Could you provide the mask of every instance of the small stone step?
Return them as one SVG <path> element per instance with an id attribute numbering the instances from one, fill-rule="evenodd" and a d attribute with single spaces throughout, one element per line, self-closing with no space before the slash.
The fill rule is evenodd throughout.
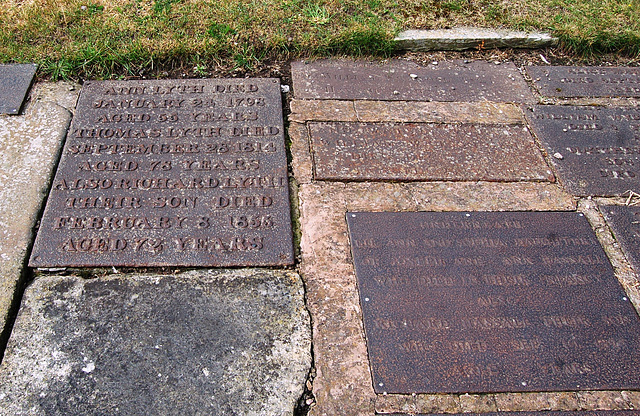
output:
<path id="1" fill-rule="evenodd" d="M 541 48 L 557 44 L 558 39 L 546 33 L 513 31 L 509 30 L 465 27 L 450 29 L 422 30 L 409 30 L 400 32 L 394 40 L 396 49 L 412 51 L 453 50 L 457 51 L 476 48 L 482 49 L 505 48 Z"/>

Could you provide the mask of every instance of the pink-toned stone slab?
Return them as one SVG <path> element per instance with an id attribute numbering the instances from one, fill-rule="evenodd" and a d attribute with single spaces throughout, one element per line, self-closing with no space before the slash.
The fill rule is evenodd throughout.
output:
<path id="1" fill-rule="evenodd" d="M 553 174 L 546 164 L 527 129 L 522 126 L 473 125 L 469 124 L 385 123 L 322 123 L 310 122 L 309 127 L 314 158 L 315 178 L 321 180 L 355 181 L 372 180 L 431 181 L 452 180 L 473 181 L 477 180 L 496 181 L 553 181 Z"/>

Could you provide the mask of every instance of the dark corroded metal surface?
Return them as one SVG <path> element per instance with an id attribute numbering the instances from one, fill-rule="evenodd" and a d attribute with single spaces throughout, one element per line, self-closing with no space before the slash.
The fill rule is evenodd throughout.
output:
<path id="1" fill-rule="evenodd" d="M 562 66 L 535 66 L 526 67 L 526 71 L 533 80 L 536 87 L 542 95 L 556 97 L 640 97 L 640 68 L 624 67 L 584 67 Z"/>
<path id="2" fill-rule="evenodd" d="M 5 114 L 14 115 L 19 114 L 27 93 L 31 85 L 37 68 L 37 64 L 13 64 L 9 65 L 0 65 L 0 114 Z"/>
<path id="3" fill-rule="evenodd" d="M 640 271 L 640 207 L 636 206 L 619 206 L 601 205 L 600 209 L 614 233 L 617 240 L 621 245 L 627 258 L 631 263 L 636 271 Z"/>
<path id="4" fill-rule="evenodd" d="M 547 148 L 550 159 L 558 171 L 560 180 L 572 194 L 582 196 L 617 196 L 631 189 L 637 189 L 640 184 L 640 109 L 634 108 L 577 107 L 573 106 L 535 106 L 525 111 L 526 117 L 534 132 Z"/>
<path id="5" fill-rule="evenodd" d="M 640 319 L 614 276 L 612 268 L 585 218 L 574 212 L 510 212 L 506 213 L 460 212 L 355 213 L 347 216 L 374 386 L 376 393 L 446 393 L 637 389 L 640 385 Z"/>
<path id="6" fill-rule="evenodd" d="M 471 413 L 446 414 L 446 416 L 516 416 L 640 416 L 640 410 L 609 410 L 587 411 L 544 411 L 528 411 L 506 412 Z M 412 416 L 445 416 L 445 414 L 417 414 Z M 397 416 L 409 416 L 411 415 L 400 413 L 393 415 Z"/>
<path id="7" fill-rule="evenodd" d="M 279 81 L 274 79 L 211 79 L 85 83 L 80 97 L 77 114 L 70 129 L 30 261 L 31 267 L 54 266 L 143 266 L 152 265 L 219 266 L 274 265 L 291 264 L 293 260 L 287 173 Z"/>
<path id="8" fill-rule="evenodd" d="M 459 124 L 387 123 L 343 123 L 309 123 L 314 159 L 315 178 L 323 180 L 492 180 L 510 181 L 533 180 L 541 181 L 554 179 L 552 172 L 546 164 L 531 135 L 524 126 L 506 126 Z"/>
<path id="9" fill-rule="evenodd" d="M 295 96 L 300 99 L 322 99 L 416 101 L 485 101 L 527 103 L 534 103 L 535 99 L 514 64 L 508 63 L 499 65 L 481 61 L 467 63 L 459 62 L 442 62 L 435 65 L 422 66 L 406 61 L 394 60 L 383 63 L 373 63 L 361 61 L 333 60 L 322 60 L 308 63 L 299 61 L 292 63 L 292 77 Z"/>

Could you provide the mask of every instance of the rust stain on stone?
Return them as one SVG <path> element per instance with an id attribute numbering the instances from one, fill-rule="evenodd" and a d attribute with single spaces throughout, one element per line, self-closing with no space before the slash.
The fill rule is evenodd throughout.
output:
<path id="1" fill-rule="evenodd" d="M 585 218 L 576 212 L 462 212 L 450 213 L 416 212 L 395 213 L 347 212 L 347 218 L 375 392 L 379 394 L 522 392 L 630 389 L 640 388 L 640 319 L 615 277 L 611 266 Z"/>

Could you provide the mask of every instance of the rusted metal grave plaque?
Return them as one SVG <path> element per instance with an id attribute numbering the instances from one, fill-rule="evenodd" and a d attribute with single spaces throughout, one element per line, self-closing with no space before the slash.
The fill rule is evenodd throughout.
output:
<path id="1" fill-rule="evenodd" d="M 315 178 L 321 180 L 452 180 L 551 181 L 555 178 L 546 164 L 529 131 L 522 125 L 497 126 L 493 125 L 405 123 L 361 123 L 313 122 L 308 123 L 313 150 Z"/>
<path id="2" fill-rule="evenodd" d="M 535 103 L 535 99 L 515 65 L 511 63 L 497 65 L 488 62 L 478 61 L 468 63 L 458 62 L 441 62 L 436 65 L 421 66 L 411 62 L 396 60 L 383 63 L 374 63 L 362 61 L 334 60 L 322 60 L 308 63 L 298 61 L 292 63 L 292 77 L 295 96 L 299 99 L 379 100 L 400 101 L 484 101 L 526 103 Z"/>
<path id="3" fill-rule="evenodd" d="M 528 411 L 506 412 L 471 413 L 446 414 L 446 416 L 469 416 L 473 415 L 478 416 L 640 416 L 640 411 L 636 410 L 609 410 L 587 411 L 548 411 Z M 445 416 L 445 414 L 417 414 L 412 416 Z M 411 416 L 406 414 L 393 414 L 396 416 Z"/>
<path id="4" fill-rule="evenodd" d="M 349 212 L 347 216 L 375 393 L 448 393 L 636 389 L 640 387 L 640 319 L 615 277 L 611 266 L 585 218 L 574 212 L 455 212 L 441 213 L 429 212 L 373 213 Z"/>
<path id="5" fill-rule="evenodd" d="M 234 266 L 291 264 L 293 260 L 287 173 L 279 81 L 275 79 L 210 79 L 203 80 L 130 81 L 126 82 L 91 82 L 84 85 L 53 184 L 30 261 L 32 267 L 55 266 Z"/>
<path id="6" fill-rule="evenodd" d="M 630 67 L 584 67 L 562 66 L 532 66 L 525 69 L 542 95 L 554 97 L 640 97 L 640 68 Z"/>
<path id="7" fill-rule="evenodd" d="M 559 172 L 559 179 L 572 194 L 580 196 L 617 196 L 631 189 L 637 189 L 640 184 L 640 108 L 616 108 L 565 106 L 535 106 L 525 111 L 525 115 L 534 132 L 546 146 L 551 160 Z"/>
<path id="8" fill-rule="evenodd" d="M 18 115 L 20 111 L 37 69 L 37 64 L 12 64 L 10 65 L 0 65 L 0 114 Z"/>
<path id="9" fill-rule="evenodd" d="M 636 206 L 624 206 L 600 205 L 600 209 L 614 233 L 617 241 L 621 244 L 627 258 L 634 267 L 636 271 L 640 272 L 640 207 Z"/>

